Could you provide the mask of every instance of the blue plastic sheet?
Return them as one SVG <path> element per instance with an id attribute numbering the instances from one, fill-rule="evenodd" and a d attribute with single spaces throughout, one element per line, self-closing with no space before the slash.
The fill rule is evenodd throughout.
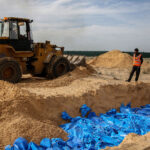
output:
<path id="1" fill-rule="evenodd" d="M 63 112 L 61 117 L 65 120 L 70 120 L 70 122 L 60 126 L 60 127 L 68 133 L 68 140 L 64 141 L 60 138 L 52 138 L 54 139 L 44 138 L 40 143 L 40 145 L 37 145 L 33 142 L 28 143 L 25 139 L 20 137 L 21 138 L 16 139 L 12 147 L 9 145 L 5 147 L 5 150 L 73 150 L 97 150 L 106 148 L 108 146 L 110 147 L 117 146 L 121 143 L 127 134 L 131 133 L 135 133 L 141 135 L 143 135 L 150 131 L 150 104 L 148 104 L 139 108 L 131 108 L 131 103 L 126 106 L 122 104 L 120 108 L 120 112 L 117 112 L 116 109 L 112 109 L 105 114 L 101 114 L 97 115 L 88 107 L 84 104 L 80 109 L 82 117 L 78 116 L 74 118 L 73 118 L 66 113 L 68 112 Z"/>

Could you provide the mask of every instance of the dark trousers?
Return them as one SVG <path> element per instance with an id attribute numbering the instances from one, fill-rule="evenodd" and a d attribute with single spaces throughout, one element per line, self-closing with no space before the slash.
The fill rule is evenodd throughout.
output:
<path id="1" fill-rule="evenodd" d="M 138 80 L 140 73 L 140 66 L 133 66 L 132 70 L 129 77 L 128 81 L 131 81 L 132 78 L 135 71 L 136 71 L 136 76 L 135 81 L 139 81 Z"/>

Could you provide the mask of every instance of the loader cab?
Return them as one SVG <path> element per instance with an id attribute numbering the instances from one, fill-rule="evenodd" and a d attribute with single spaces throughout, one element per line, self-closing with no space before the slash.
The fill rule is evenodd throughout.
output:
<path id="1" fill-rule="evenodd" d="M 31 24 L 33 21 L 28 19 L 20 18 L 16 18 L 10 17 L 12 18 L 7 18 L 5 17 L 4 19 L 0 21 L 0 44 L 6 44 L 10 45 L 17 51 L 32 51 L 33 49 L 33 41 L 31 28 Z"/>

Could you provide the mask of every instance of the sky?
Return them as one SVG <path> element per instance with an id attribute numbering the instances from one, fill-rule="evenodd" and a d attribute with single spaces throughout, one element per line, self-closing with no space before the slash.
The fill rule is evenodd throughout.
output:
<path id="1" fill-rule="evenodd" d="M 43 42 L 46 40 L 50 40 L 52 44 L 56 44 L 59 46 L 64 46 L 66 50 L 107 50 L 118 49 L 124 51 L 131 51 L 138 47 L 142 52 L 150 52 L 150 0 L 0 0 L 0 17 L 23 17 L 33 19 L 34 21 L 32 25 L 34 40 L 36 42 Z"/>

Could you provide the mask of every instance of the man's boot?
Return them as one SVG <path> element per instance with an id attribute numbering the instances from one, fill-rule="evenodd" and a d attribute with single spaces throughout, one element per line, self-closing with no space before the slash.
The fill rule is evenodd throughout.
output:
<path id="1" fill-rule="evenodd" d="M 126 79 L 126 82 L 130 82 L 129 78 L 127 81 Z"/>

